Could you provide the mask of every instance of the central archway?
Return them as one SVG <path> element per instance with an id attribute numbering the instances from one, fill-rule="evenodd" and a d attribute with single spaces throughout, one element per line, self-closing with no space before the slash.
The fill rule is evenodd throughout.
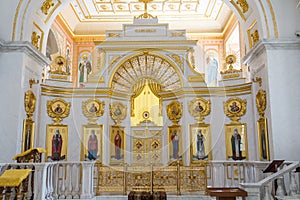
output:
<path id="1" fill-rule="evenodd" d="M 149 53 L 144 53 L 142 54 L 136 55 L 127 59 L 121 63 L 114 73 L 111 80 L 111 88 L 118 91 L 133 92 L 133 87 L 137 81 L 143 78 L 147 78 L 155 80 L 162 87 L 162 91 L 169 91 L 178 89 L 182 87 L 182 82 L 180 74 L 178 70 L 174 65 L 163 56 Z"/>

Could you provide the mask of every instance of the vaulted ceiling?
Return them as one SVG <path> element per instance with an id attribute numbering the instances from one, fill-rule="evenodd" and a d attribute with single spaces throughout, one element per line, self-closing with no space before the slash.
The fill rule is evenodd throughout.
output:
<path id="1" fill-rule="evenodd" d="M 77 35 L 104 35 L 106 30 L 118 30 L 122 29 L 122 24 L 127 23 L 132 23 L 134 17 L 136 17 L 144 13 L 145 5 L 144 3 L 137 0 L 75 0 L 67 6 L 61 11 L 60 16 L 65 22 L 72 32 Z M 148 13 L 158 17 L 159 23 L 169 23 L 170 29 L 185 29 L 187 34 L 212 33 L 219 33 L 223 32 L 233 12 L 220 0 L 150 0 L 147 6 Z"/>

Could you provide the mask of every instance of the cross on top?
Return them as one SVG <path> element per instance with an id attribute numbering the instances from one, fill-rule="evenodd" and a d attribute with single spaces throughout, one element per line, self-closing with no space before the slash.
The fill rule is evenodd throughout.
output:
<path id="1" fill-rule="evenodd" d="M 152 0 L 139 0 L 139 2 L 143 2 L 144 4 L 144 16 L 146 19 L 148 17 L 145 17 L 146 16 L 148 16 L 147 9 L 147 5 L 148 3 L 154 1 Z"/>

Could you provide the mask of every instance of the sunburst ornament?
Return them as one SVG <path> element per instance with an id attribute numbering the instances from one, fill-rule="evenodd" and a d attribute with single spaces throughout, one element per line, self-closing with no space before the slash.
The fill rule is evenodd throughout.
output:
<path id="1" fill-rule="evenodd" d="M 198 123 L 203 123 L 204 117 L 209 115 L 211 111 L 211 106 L 210 100 L 206 100 L 202 98 L 195 98 L 195 99 L 189 102 L 188 104 L 188 108 L 189 112 L 192 116 L 196 118 Z"/>
<path id="2" fill-rule="evenodd" d="M 65 118 L 69 116 L 70 111 L 71 103 L 67 103 L 64 99 L 58 98 L 55 99 L 50 101 L 47 101 L 47 112 L 49 117 L 51 117 L 54 122 L 54 125 L 61 125 L 61 121 Z"/>

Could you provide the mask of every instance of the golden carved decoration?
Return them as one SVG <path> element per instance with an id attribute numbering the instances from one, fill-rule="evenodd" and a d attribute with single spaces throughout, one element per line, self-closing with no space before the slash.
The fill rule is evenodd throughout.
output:
<path id="1" fill-rule="evenodd" d="M 224 103 L 224 111 L 227 117 L 228 117 L 232 120 L 232 124 L 238 124 L 241 123 L 237 121 L 239 121 L 241 116 L 245 115 L 247 109 L 246 104 L 247 106 L 247 100 L 243 100 L 239 98 L 234 97 L 229 99 L 225 102 Z"/>
<path id="2" fill-rule="evenodd" d="M 31 119 L 31 117 L 32 117 L 35 110 L 36 102 L 36 98 L 34 94 L 31 90 L 29 90 L 25 92 L 24 101 L 24 105 L 28 120 L 29 119 Z"/>
<path id="3" fill-rule="evenodd" d="M 264 110 L 265 112 L 267 102 L 266 101 L 266 91 L 261 89 L 260 89 L 256 95 L 256 106 L 260 116 L 260 120 L 262 118 L 264 118 L 264 113 L 265 115 Z"/>
<path id="4" fill-rule="evenodd" d="M 55 5 L 54 4 L 52 0 L 47 0 L 45 1 L 44 1 L 42 6 L 41 9 L 42 13 L 45 13 L 43 14 L 48 15 L 48 13 L 51 7 Z"/>
<path id="5" fill-rule="evenodd" d="M 238 6 L 239 4 L 242 9 L 244 14 L 245 13 L 247 12 L 249 8 L 248 4 L 246 0 L 237 0 L 236 4 L 237 2 Z"/>
<path id="6" fill-rule="evenodd" d="M 258 82 L 260 87 L 262 86 L 262 78 L 260 77 L 255 77 L 255 80 L 253 77 L 252 81 L 254 82 Z"/>
<path id="7" fill-rule="evenodd" d="M 190 68 L 194 69 L 195 67 L 195 62 L 194 53 L 194 49 L 193 48 L 189 48 L 187 52 L 187 60 L 190 67 Z"/>
<path id="8" fill-rule="evenodd" d="M 67 66 L 66 65 L 66 59 L 62 56 L 58 56 L 55 58 L 54 65 L 56 66 L 55 70 L 50 72 L 50 73 L 55 74 L 66 75 L 70 75 L 70 73 L 68 73 L 64 71 L 63 72 L 63 67 Z"/>
<path id="9" fill-rule="evenodd" d="M 39 45 L 40 35 L 37 34 L 37 32 L 33 32 L 31 37 L 31 41 L 32 45 L 36 47 L 38 49 L 39 49 Z"/>
<path id="10" fill-rule="evenodd" d="M 170 54 L 169 56 L 174 59 L 176 63 L 180 66 L 181 71 L 183 72 L 184 68 L 184 65 L 182 57 L 176 54 Z"/>
<path id="11" fill-rule="evenodd" d="M 110 105 L 110 114 L 115 123 L 115 125 L 119 125 L 121 124 L 121 120 L 124 120 L 126 118 L 127 112 L 127 106 L 123 105 L 121 102 L 115 102 L 111 104 Z"/>
<path id="12" fill-rule="evenodd" d="M 112 38 L 116 37 L 120 37 L 121 36 L 120 33 L 108 33 L 108 37 L 112 37 Z"/>
<path id="13" fill-rule="evenodd" d="M 139 0 L 139 2 L 143 2 L 144 4 L 144 9 L 145 7 L 144 11 L 145 12 L 137 17 L 134 18 L 141 19 L 156 18 L 158 18 L 153 16 L 147 12 L 147 5 L 148 3 L 154 1 L 152 0 Z"/>
<path id="14" fill-rule="evenodd" d="M 103 115 L 104 111 L 104 105 L 105 105 L 104 101 L 100 101 L 97 99 L 93 98 L 82 102 L 82 111 L 85 117 L 87 117 L 89 121 L 89 124 L 96 124 L 97 119 Z"/>
<path id="15" fill-rule="evenodd" d="M 47 101 L 47 112 L 49 117 L 51 117 L 54 122 L 54 125 L 61 125 L 61 121 L 65 118 L 69 116 L 71 104 L 66 102 L 66 101 L 60 98 L 57 98 L 50 101 Z"/>
<path id="16" fill-rule="evenodd" d="M 171 33 L 172 37 L 184 37 L 185 35 L 185 33 L 183 32 L 173 32 Z"/>
<path id="17" fill-rule="evenodd" d="M 236 61 L 236 56 L 231 54 L 232 55 L 228 55 L 225 60 L 226 62 L 227 65 L 228 63 L 228 69 L 224 71 L 219 72 L 222 74 L 238 73 L 243 71 L 241 70 L 243 69 L 238 70 L 233 68 L 233 65 Z"/>
<path id="18" fill-rule="evenodd" d="M 33 84 L 38 84 L 39 82 L 39 80 L 31 79 L 30 78 L 29 83 L 31 89 Z"/>
<path id="19" fill-rule="evenodd" d="M 167 111 L 168 118 L 174 123 L 174 125 L 178 124 L 178 123 L 182 116 L 182 112 L 183 108 L 182 103 L 181 103 L 177 101 L 174 101 L 172 102 L 166 107 Z"/>
<path id="20" fill-rule="evenodd" d="M 129 191 L 143 191 L 154 192 L 162 191 L 179 195 L 182 193 L 186 193 L 205 194 L 207 183 L 207 179 L 206 168 L 207 162 L 200 162 L 192 166 L 180 166 L 180 162 L 175 162 L 175 166 L 168 166 L 164 167 L 158 166 L 117 166 L 113 167 L 105 166 L 98 162 L 94 165 L 98 172 L 98 176 L 96 190 L 96 194 L 99 195 L 106 192 L 113 192 L 119 194 L 128 194 Z"/>
<path id="21" fill-rule="evenodd" d="M 202 98 L 195 98 L 195 99 L 189 102 L 188 103 L 188 109 L 190 114 L 197 119 L 198 123 L 203 123 L 204 117 L 209 115 L 211 111 L 210 100 L 206 100 Z"/>
<path id="22" fill-rule="evenodd" d="M 251 33 L 252 42 L 253 46 L 258 42 L 260 38 L 259 37 L 259 33 L 257 29 L 256 28 L 252 34 Z"/>

